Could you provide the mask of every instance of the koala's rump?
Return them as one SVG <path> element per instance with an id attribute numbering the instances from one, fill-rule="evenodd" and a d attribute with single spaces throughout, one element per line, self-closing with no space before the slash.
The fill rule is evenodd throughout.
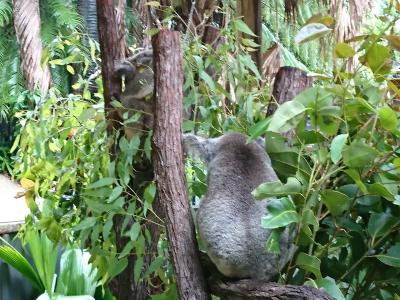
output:
<path id="1" fill-rule="evenodd" d="M 261 228 L 261 218 L 265 211 L 265 203 L 258 202 L 246 209 L 235 206 L 230 197 L 223 195 L 219 195 L 218 201 L 210 201 L 206 196 L 201 203 L 197 216 L 198 229 L 200 237 L 209 256 L 220 272 L 227 277 L 236 278 L 258 278 L 269 279 L 278 273 L 280 268 L 279 263 L 279 258 L 275 255 L 268 253 L 265 248 L 265 243 L 270 231 Z"/>

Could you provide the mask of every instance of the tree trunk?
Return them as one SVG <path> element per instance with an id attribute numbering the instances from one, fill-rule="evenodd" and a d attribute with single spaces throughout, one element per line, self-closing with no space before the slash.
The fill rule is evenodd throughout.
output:
<path id="1" fill-rule="evenodd" d="M 13 11 L 14 23 L 17 39 L 20 45 L 20 51 L 22 70 L 29 90 L 34 91 L 37 87 L 44 96 L 47 92 L 51 83 L 51 76 L 50 71 L 47 65 L 43 66 L 41 64 L 42 54 L 43 50 L 40 35 L 40 25 L 39 0 L 13 0 Z"/>
<path id="2" fill-rule="evenodd" d="M 261 74 L 262 64 L 261 48 L 262 42 L 262 9 L 261 0 L 237 0 L 237 11 L 239 16 L 243 16 L 243 20 L 256 36 L 244 36 L 247 38 L 253 38 L 255 43 L 260 45 L 255 51 L 251 53 L 252 57 L 258 68 Z"/>
<path id="3" fill-rule="evenodd" d="M 280 285 L 281 284 L 270 282 L 266 282 L 259 280 L 242 280 L 234 282 L 223 282 L 214 280 L 208 284 L 210 284 L 210 288 L 212 293 L 224 299 L 235 300 L 303 300 L 334 300 L 323 291 L 308 286 Z"/>
<path id="4" fill-rule="evenodd" d="M 97 41 L 98 41 L 97 19 L 96 10 L 96 0 L 78 0 L 78 10 L 83 19 L 84 24 L 88 33 L 89 37 Z"/>
<path id="5" fill-rule="evenodd" d="M 307 77 L 306 72 L 294 67 L 285 66 L 280 68 L 275 78 L 272 95 L 273 98 L 268 107 L 267 116 L 271 115 L 275 112 L 279 105 L 283 104 L 284 102 L 292 100 L 294 98 L 304 90 L 312 85 L 313 81 L 312 77 Z"/>
<path id="6" fill-rule="evenodd" d="M 124 52 L 121 47 L 115 46 L 120 44 L 121 38 L 121 34 L 117 29 L 116 17 L 113 0 L 97 0 L 97 10 L 98 30 L 102 64 L 102 73 L 106 114 L 106 118 L 108 122 L 107 130 L 109 137 L 114 137 L 114 133 L 119 129 L 121 120 L 117 111 L 112 107 L 111 103 L 112 99 L 119 99 L 121 91 L 121 82 L 115 73 L 115 63 L 124 59 Z M 134 265 L 134 261 L 135 257 L 132 255 L 128 255 L 128 267 L 112 281 L 110 287 L 117 299 L 122 300 L 131 300 L 135 292 L 135 287 L 132 272 Z M 122 237 L 122 228 L 123 216 L 117 215 L 114 219 L 114 229 L 116 240 L 117 251 L 121 253 L 129 239 Z M 116 147 L 112 146 L 110 154 L 114 160 L 116 156 Z"/>
<path id="7" fill-rule="evenodd" d="M 177 285 L 181 300 L 192 299 L 211 299 L 206 290 L 206 285 L 199 258 L 194 225 L 189 205 L 183 165 L 183 159 L 181 135 L 183 71 L 182 62 L 182 54 L 179 33 L 163 30 L 153 38 L 153 48 L 155 60 L 155 118 L 153 140 L 153 160 L 159 200 L 165 212 L 165 219 L 170 249 L 172 257 Z"/>

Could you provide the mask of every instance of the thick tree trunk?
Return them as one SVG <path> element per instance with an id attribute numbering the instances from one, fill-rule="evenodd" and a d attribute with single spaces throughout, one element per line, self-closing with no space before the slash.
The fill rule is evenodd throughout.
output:
<path id="1" fill-rule="evenodd" d="M 242 280 L 234 282 L 223 282 L 214 280 L 208 284 L 210 284 L 210 288 L 212 293 L 224 299 L 235 300 L 303 300 L 334 300 L 323 291 L 308 286 L 281 285 L 277 283 L 267 282 L 255 280 Z"/>
<path id="2" fill-rule="evenodd" d="M 262 9 L 261 0 L 237 0 L 237 11 L 239 16 L 243 16 L 243 20 L 256 36 L 255 37 L 251 36 L 246 36 L 246 38 L 253 38 L 255 43 L 261 46 L 256 49 L 257 51 L 252 52 L 253 59 L 257 66 L 259 71 L 261 72 L 262 67 L 261 44 L 262 46 Z"/>
<path id="3" fill-rule="evenodd" d="M 153 160 L 159 200 L 165 212 L 165 221 L 178 289 L 181 300 L 192 299 L 211 299 L 206 290 L 206 285 L 199 258 L 194 225 L 189 205 L 185 180 L 181 137 L 183 69 L 182 64 L 182 54 L 179 33 L 163 30 L 153 38 L 153 49 L 155 56 L 155 118 L 153 140 Z"/>
<path id="4" fill-rule="evenodd" d="M 17 39 L 20 45 L 20 51 L 22 70 L 29 90 L 34 91 L 37 87 L 43 95 L 47 93 L 51 83 L 51 76 L 50 71 L 47 65 L 43 66 L 41 64 L 43 50 L 40 35 L 40 25 L 39 0 L 13 0 L 13 11 L 14 23 Z"/>
<path id="5" fill-rule="evenodd" d="M 108 123 L 107 130 L 110 137 L 113 137 L 115 132 L 120 128 L 120 118 L 118 112 L 112 107 L 111 103 L 112 99 L 119 99 L 121 91 L 121 82 L 115 73 L 115 63 L 124 59 L 124 53 L 119 45 L 121 40 L 121 33 L 117 30 L 115 10 L 113 0 L 97 0 L 97 10 L 98 30 L 102 64 L 102 73 L 106 116 Z M 120 300 L 131 300 L 135 292 L 135 287 L 132 272 L 134 265 L 134 256 L 128 255 L 128 267 L 113 280 L 110 286 L 115 296 Z M 121 253 L 126 243 L 130 240 L 122 237 L 122 227 L 123 217 L 118 214 L 114 219 L 114 228 L 116 239 L 117 251 Z M 115 147 L 111 147 L 111 155 L 114 159 L 116 156 Z"/>
<path id="6" fill-rule="evenodd" d="M 313 81 L 312 77 L 307 77 L 307 73 L 297 68 L 286 66 L 280 68 L 275 78 L 272 95 L 273 98 L 268 107 L 267 115 L 272 115 L 276 111 L 277 107 L 285 102 L 293 99 L 304 90 L 312 85 Z"/>

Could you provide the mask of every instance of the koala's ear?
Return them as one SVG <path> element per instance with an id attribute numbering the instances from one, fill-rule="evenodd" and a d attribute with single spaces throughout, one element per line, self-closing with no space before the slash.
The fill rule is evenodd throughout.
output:
<path id="1" fill-rule="evenodd" d="M 265 149 L 265 139 L 263 137 L 259 137 L 254 141 L 263 149 Z"/>
<path id="2" fill-rule="evenodd" d="M 215 148 L 218 138 L 211 139 L 205 138 L 191 134 L 183 134 L 183 142 L 184 150 L 185 154 L 197 158 L 201 159 L 207 163 L 211 161 L 215 155 Z"/>

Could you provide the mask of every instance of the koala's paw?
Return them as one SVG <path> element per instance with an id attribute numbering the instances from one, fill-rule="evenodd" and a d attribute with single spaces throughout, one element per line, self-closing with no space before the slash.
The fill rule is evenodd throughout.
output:
<path id="1" fill-rule="evenodd" d="M 129 80 L 133 78 L 135 73 L 136 73 L 136 69 L 134 65 L 127 61 L 124 61 L 116 65 L 115 70 L 114 69 L 115 74 L 118 78 L 122 78 L 124 75 L 126 80 Z"/>

